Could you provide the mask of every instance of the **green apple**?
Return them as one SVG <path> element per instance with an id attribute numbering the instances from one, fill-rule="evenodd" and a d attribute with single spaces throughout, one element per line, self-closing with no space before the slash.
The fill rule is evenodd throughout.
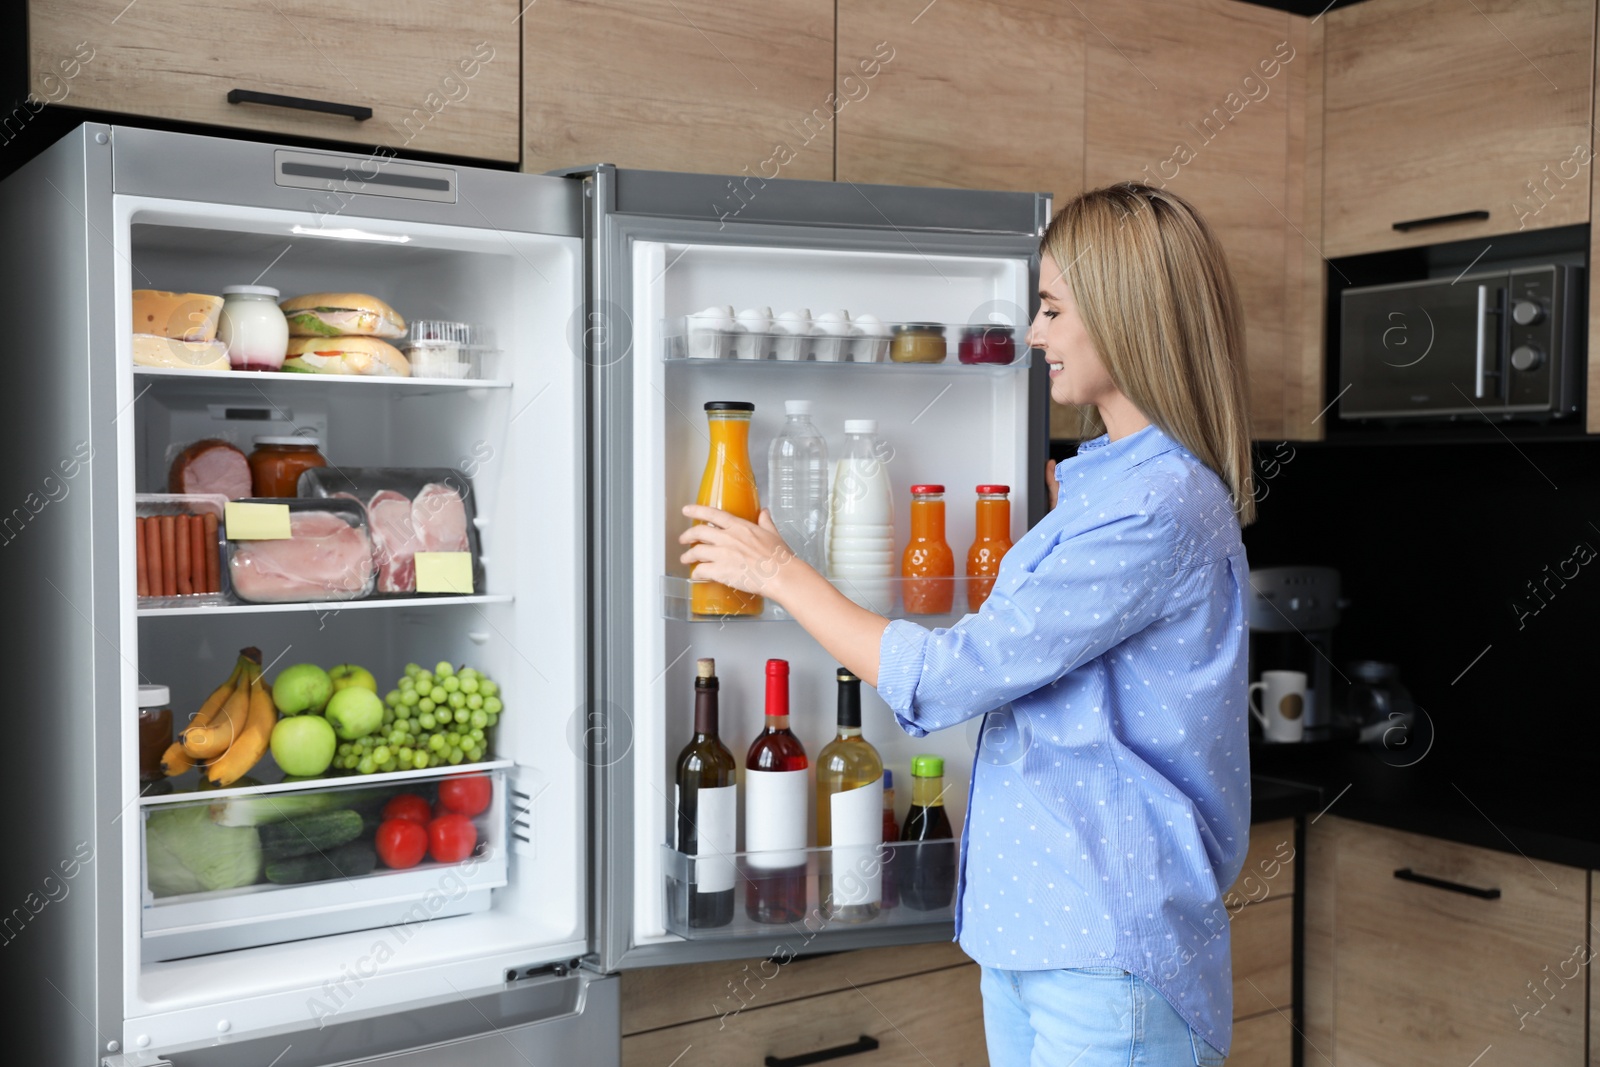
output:
<path id="1" fill-rule="evenodd" d="M 384 704 L 375 692 L 358 685 L 351 685 L 335 691 L 328 703 L 325 713 L 326 718 L 341 740 L 355 740 L 366 736 L 378 728 L 382 721 Z"/>
<path id="2" fill-rule="evenodd" d="M 362 687 L 376 694 L 378 687 L 376 679 L 370 671 L 357 665 L 345 663 L 337 665 L 328 672 L 335 692 L 351 686 Z"/>
<path id="3" fill-rule="evenodd" d="M 275 760 L 287 776 L 304 778 L 323 774 L 331 764 L 337 744 L 334 728 L 320 715 L 308 714 L 293 716 L 279 720 L 271 733 L 270 746 Z"/>
<path id="4" fill-rule="evenodd" d="M 288 667 L 281 671 L 272 685 L 273 702 L 279 712 L 288 716 L 298 715 L 304 712 L 321 713 L 334 690 L 334 684 L 329 674 L 316 664 L 305 663 Z"/>

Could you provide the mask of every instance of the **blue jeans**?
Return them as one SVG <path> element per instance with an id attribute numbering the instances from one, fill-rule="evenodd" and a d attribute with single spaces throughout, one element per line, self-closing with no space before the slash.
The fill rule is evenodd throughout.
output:
<path id="1" fill-rule="evenodd" d="M 1137 976 L 1114 967 L 1055 970 L 1004 970 L 984 966 L 980 975 L 989 1067 L 1221 1067 L 1223 1056 L 1188 1026 L 1160 993 Z"/>

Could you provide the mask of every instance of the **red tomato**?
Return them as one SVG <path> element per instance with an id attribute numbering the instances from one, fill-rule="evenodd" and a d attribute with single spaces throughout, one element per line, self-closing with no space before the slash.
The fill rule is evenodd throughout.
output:
<path id="1" fill-rule="evenodd" d="M 452 813 L 435 818 L 429 825 L 427 831 L 430 856 L 439 862 L 450 863 L 460 862 L 472 854 L 477 838 L 476 828 L 467 817 L 458 813 Z"/>
<path id="2" fill-rule="evenodd" d="M 492 797 L 492 784 L 487 776 L 472 775 L 445 779 L 440 783 L 438 793 L 440 805 L 447 811 L 469 816 L 475 816 L 489 809 Z"/>
<path id="3" fill-rule="evenodd" d="M 382 815 L 385 820 L 394 819 L 405 819 L 426 826 L 431 819 L 430 806 L 424 798 L 415 794 L 402 794 L 394 797 L 385 805 Z"/>
<path id="4" fill-rule="evenodd" d="M 423 858 L 429 845 L 429 831 L 421 824 L 406 818 L 390 818 L 380 824 L 376 834 L 375 846 L 379 857 L 385 866 L 396 869 L 404 869 L 416 866 Z"/>

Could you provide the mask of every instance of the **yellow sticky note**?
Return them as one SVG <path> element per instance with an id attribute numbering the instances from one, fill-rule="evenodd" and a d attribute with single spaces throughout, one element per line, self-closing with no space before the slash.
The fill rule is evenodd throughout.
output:
<path id="1" fill-rule="evenodd" d="M 474 594 L 472 561 L 470 552 L 419 552 L 414 555 L 417 593 L 443 593 L 463 595 Z"/>
<path id="2" fill-rule="evenodd" d="M 230 501 L 225 506 L 225 523 L 228 540 L 264 540 L 287 539 L 291 538 L 290 510 L 286 504 L 271 504 Z"/>

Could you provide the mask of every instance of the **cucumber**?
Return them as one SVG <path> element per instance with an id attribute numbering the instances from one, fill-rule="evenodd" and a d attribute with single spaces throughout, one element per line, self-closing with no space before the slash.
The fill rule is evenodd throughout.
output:
<path id="1" fill-rule="evenodd" d="M 267 862 L 326 852 L 352 841 L 361 835 L 363 828 L 363 817 L 355 811 L 341 810 L 310 813 L 259 826 L 263 854 Z"/>
<path id="2" fill-rule="evenodd" d="M 266 863 L 266 876 L 269 882 L 281 885 L 299 884 L 332 879 L 359 877 L 372 873 L 377 863 L 377 855 L 372 845 L 362 840 L 344 844 L 324 853 L 298 856 Z"/>

